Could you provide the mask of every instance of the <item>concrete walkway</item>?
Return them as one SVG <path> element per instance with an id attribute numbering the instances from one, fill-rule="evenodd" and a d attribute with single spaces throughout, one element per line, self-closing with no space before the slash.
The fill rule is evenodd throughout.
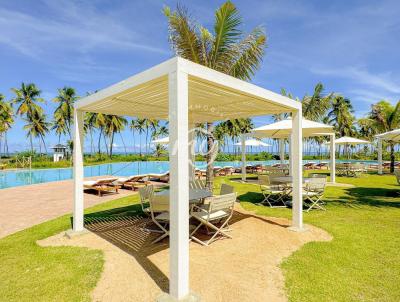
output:
<path id="1" fill-rule="evenodd" d="M 53 182 L 9 188 L 0 190 L 0 238 L 35 225 L 58 217 L 72 212 L 73 208 L 73 184 L 72 180 Z M 119 194 L 106 194 L 100 198 L 94 193 L 84 193 L 84 199 L 85 207 L 90 207 L 94 205 L 133 194 L 131 190 L 119 190 Z"/>

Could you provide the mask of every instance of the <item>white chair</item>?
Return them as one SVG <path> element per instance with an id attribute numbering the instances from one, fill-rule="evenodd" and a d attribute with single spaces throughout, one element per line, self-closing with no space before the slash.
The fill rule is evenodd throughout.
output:
<path id="1" fill-rule="evenodd" d="M 205 207 L 201 207 L 194 205 L 191 209 L 191 216 L 201 223 L 194 229 L 190 235 L 191 239 L 203 245 L 208 246 L 212 242 L 216 240 L 218 235 L 224 237 L 233 238 L 227 233 L 226 227 L 233 214 L 234 210 L 234 204 L 236 200 L 236 193 L 229 194 L 221 195 L 209 198 L 209 204 Z M 203 241 L 193 235 L 204 225 L 207 228 L 211 229 L 215 231 L 210 239 Z M 218 222 L 221 223 L 219 227 L 215 224 Z"/>
<path id="2" fill-rule="evenodd" d="M 280 185 L 274 184 L 271 181 L 271 177 L 268 175 L 259 175 L 258 180 L 262 194 L 263 194 L 264 198 L 259 204 L 263 204 L 267 203 L 271 208 L 278 207 L 286 207 L 286 205 L 283 199 L 284 194 L 285 196 L 285 191 Z M 273 204 L 278 204 L 276 203 L 281 204 L 283 205 L 275 205 Z"/>
<path id="3" fill-rule="evenodd" d="M 150 216 L 150 201 L 153 197 L 154 193 L 154 187 L 153 185 L 149 185 L 144 187 L 139 188 L 139 193 L 141 206 L 143 213 L 144 213 L 148 216 Z"/>
<path id="4" fill-rule="evenodd" d="M 152 244 L 156 243 L 161 240 L 168 236 L 169 236 L 169 230 L 167 229 L 169 222 L 169 197 L 164 195 L 155 195 L 149 200 L 150 206 L 150 213 L 152 221 L 154 222 L 161 231 L 162 235 L 155 239 Z"/>
<path id="5" fill-rule="evenodd" d="M 308 207 L 306 211 L 308 212 L 312 209 L 315 209 L 326 210 L 321 199 L 322 199 L 325 190 L 326 184 L 326 178 L 310 178 L 308 182 L 305 185 L 303 189 L 303 196 L 304 204 Z"/>

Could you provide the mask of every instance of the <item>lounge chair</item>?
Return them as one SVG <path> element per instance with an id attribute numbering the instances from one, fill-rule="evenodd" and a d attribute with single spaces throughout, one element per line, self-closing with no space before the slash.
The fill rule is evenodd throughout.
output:
<path id="1" fill-rule="evenodd" d="M 231 175 L 235 172 L 235 168 L 232 166 L 224 166 L 223 169 L 225 173 L 225 175 Z"/>
<path id="2" fill-rule="evenodd" d="M 156 173 L 150 174 L 148 176 L 151 181 L 156 181 L 168 183 L 169 181 L 169 171 L 167 171 L 167 172 L 159 174 Z"/>
<path id="3" fill-rule="evenodd" d="M 325 190 L 326 182 L 326 178 L 322 178 L 320 177 L 318 178 L 310 178 L 309 182 L 306 183 L 303 189 L 303 199 L 304 203 L 307 207 L 307 211 L 308 213 L 311 209 L 315 209 L 326 210 L 321 199 L 322 199 Z"/>
<path id="4" fill-rule="evenodd" d="M 118 190 L 119 186 L 116 182 L 118 178 L 102 178 L 104 179 L 92 180 L 87 180 L 83 182 L 84 190 L 90 190 L 88 189 L 94 190 L 98 192 L 98 196 L 101 197 L 103 192 L 113 192 L 118 193 Z"/>
<path id="5" fill-rule="evenodd" d="M 152 243 L 155 243 L 170 235 L 169 234 L 168 226 L 169 222 L 169 197 L 161 195 L 154 195 L 149 199 L 150 209 L 150 215 L 152 220 L 160 230 L 156 231 L 162 233 L 162 235 L 156 238 Z"/>
<path id="6" fill-rule="evenodd" d="M 317 169 L 322 169 L 326 168 L 327 170 L 328 166 L 328 163 L 324 162 L 321 162 L 315 165 L 316 170 Z"/>
<path id="7" fill-rule="evenodd" d="M 259 204 L 263 204 L 267 203 L 271 208 L 280 207 L 286 207 L 286 205 L 283 199 L 284 194 L 285 196 L 285 191 L 283 187 L 279 185 L 275 184 L 273 184 L 271 180 L 271 176 L 267 175 L 260 175 L 258 176 L 258 180 L 260 187 L 260 189 L 264 197 L 264 199 Z M 280 205 L 274 205 L 276 204 L 282 204 Z"/>
<path id="8" fill-rule="evenodd" d="M 119 178 L 117 181 L 117 183 L 121 185 L 122 187 L 126 187 L 132 189 L 133 192 L 136 188 L 144 187 L 151 183 L 150 182 L 148 179 L 148 175 L 135 175 L 125 178 Z"/>
<path id="9" fill-rule="evenodd" d="M 303 166 L 306 170 L 311 169 L 315 169 L 316 163 L 314 162 L 309 162 L 303 165 Z"/>
<path id="10" fill-rule="evenodd" d="M 216 240 L 218 235 L 225 237 L 231 238 L 233 237 L 226 233 L 228 224 L 233 214 L 234 210 L 234 206 L 236 199 L 236 193 L 232 193 L 230 194 L 215 196 L 209 199 L 209 205 L 200 207 L 195 205 L 192 206 L 191 211 L 191 216 L 201 223 L 191 232 L 190 237 L 193 240 L 203 245 L 208 246 L 212 242 Z M 214 230 L 213 234 L 211 238 L 205 241 L 203 241 L 193 235 L 204 225 L 209 229 Z M 220 225 L 216 226 L 219 221 Z"/>

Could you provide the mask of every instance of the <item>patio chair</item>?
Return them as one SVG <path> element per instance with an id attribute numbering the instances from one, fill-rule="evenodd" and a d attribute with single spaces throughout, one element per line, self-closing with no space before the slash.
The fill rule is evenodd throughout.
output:
<path id="1" fill-rule="evenodd" d="M 203 245 L 207 246 L 211 243 L 216 240 L 218 235 L 224 237 L 233 238 L 226 232 L 230 229 L 226 229 L 234 211 L 234 206 L 236 199 L 236 193 L 229 194 L 217 196 L 212 197 L 207 207 L 199 207 L 195 205 L 191 207 L 191 216 L 200 222 L 198 226 L 191 232 L 190 237 L 193 240 Z M 203 226 L 203 225 L 208 228 L 214 230 L 213 234 L 211 238 L 205 241 L 203 241 L 193 235 Z M 219 221 L 219 226 L 216 225 Z"/>
<path id="2" fill-rule="evenodd" d="M 118 189 L 119 185 L 116 182 L 118 178 L 101 178 L 103 179 L 91 180 L 87 180 L 83 182 L 84 191 L 85 190 L 93 190 L 97 191 L 99 197 L 101 197 L 103 192 L 113 192 L 118 193 Z"/>
<path id="3" fill-rule="evenodd" d="M 155 232 L 160 232 L 162 235 L 153 240 L 152 244 L 156 243 L 168 236 L 169 236 L 169 232 L 168 228 L 169 222 L 169 197 L 161 195 L 154 195 L 150 200 L 149 198 L 150 210 L 150 214 L 151 218 L 155 225 L 160 229 Z M 149 231 L 155 231 L 154 229 Z"/>
<path id="4" fill-rule="evenodd" d="M 150 184 L 150 182 L 148 179 L 148 175 L 135 175 L 125 178 L 119 178 L 117 181 L 117 183 L 121 185 L 122 187 L 127 188 L 125 187 L 132 189 L 132 191 L 135 191 L 136 187 L 138 190 L 138 188 L 146 186 Z"/>
<path id="5" fill-rule="evenodd" d="M 153 197 L 154 193 L 154 187 L 153 185 L 149 185 L 138 189 L 139 193 L 141 206 L 143 213 L 144 213 L 148 216 L 150 216 L 151 212 L 150 205 L 150 201 Z"/>
<path id="6" fill-rule="evenodd" d="M 304 204 L 308 207 L 306 211 L 308 213 L 311 209 L 315 209 L 326 210 L 321 199 L 322 199 L 325 190 L 326 184 L 326 178 L 322 178 L 318 177 L 320 178 L 310 178 L 309 182 L 307 182 L 303 188 L 303 198 Z"/>
<path id="7" fill-rule="evenodd" d="M 264 198 L 259 204 L 263 204 L 267 203 L 271 208 L 280 207 L 286 207 L 286 205 L 283 199 L 283 197 L 285 194 L 285 190 L 280 185 L 274 184 L 271 181 L 271 176 L 267 175 L 259 175 L 258 180 L 262 194 L 263 194 Z M 281 205 L 273 205 L 275 204 L 283 204 Z"/>
<path id="8" fill-rule="evenodd" d="M 348 166 L 344 164 L 339 163 L 341 164 L 336 164 L 336 172 L 337 176 L 347 176 L 348 174 Z"/>
<path id="9" fill-rule="evenodd" d="M 397 182 L 400 186 L 400 170 L 396 169 L 395 171 L 394 169 L 394 174 L 396 177 Z"/>

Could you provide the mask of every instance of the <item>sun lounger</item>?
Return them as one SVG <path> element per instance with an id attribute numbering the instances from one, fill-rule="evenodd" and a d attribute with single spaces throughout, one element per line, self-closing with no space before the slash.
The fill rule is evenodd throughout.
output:
<path id="1" fill-rule="evenodd" d="M 158 181 L 168 183 L 169 181 L 169 171 L 166 172 L 161 174 L 153 173 L 148 175 L 151 181 Z"/>
<path id="2" fill-rule="evenodd" d="M 104 179 L 92 180 L 87 180 L 83 182 L 84 190 L 90 190 L 88 189 L 94 190 L 98 192 L 98 196 L 100 196 L 105 192 L 113 192 L 118 193 L 119 184 L 116 182 L 118 178 L 102 178 Z"/>
<path id="3" fill-rule="evenodd" d="M 146 186 L 150 183 L 148 179 L 148 175 L 135 175 L 125 178 L 118 178 L 117 183 L 123 187 L 129 188 L 133 190 Z"/>

